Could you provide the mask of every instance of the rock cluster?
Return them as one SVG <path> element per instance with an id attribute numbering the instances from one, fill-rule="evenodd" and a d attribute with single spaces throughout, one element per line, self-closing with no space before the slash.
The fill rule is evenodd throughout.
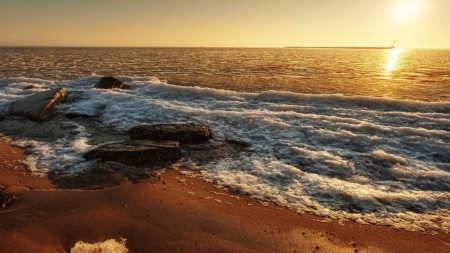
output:
<path id="1" fill-rule="evenodd" d="M 36 121 L 40 121 L 44 120 L 52 114 L 55 110 L 57 105 L 65 101 L 67 97 L 67 93 L 65 88 L 58 88 L 34 94 L 19 100 L 13 103 L 10 109 L 11 114 L 22 116 L 29 119 Z M 94 88 L 109 89 L 117 88 L 122 89 L 128 89 L 131 87 L 121 81 L 109 76 L 106 76 L 99 79 L 99 81 L 95 84 Z M 30 89 L 34 88 L 34 86 L 29 86 L 25 89 Z M 69 115 L 74 117 L 78 117 L 78 115 Z"/>
<path id="2" fill-rule="evenodd" d="M 189 124 L 160 124 L 152 125 L 146 124 L 130 128 L 129 135 L 131 140 L 123 142 L 104 145 L 98 147 L 85 154 L 85 158 L 90 159 L 97 159 L 101 158 L 104 161 L 113 161 L 127 164 L 131 164 L 151 162 L 161 162 L 168 161 L 173 162 L 181 158 L 181 152 L 179 142 L 186 143 L 197 143 L 204 142 L 211 138 L 211 134 L 209 128 L 203 125 Z"/>
<path id="3" fill-rule="evenodd" d="M 210 130 L 207 126 L 202 125 L 183 123 L 176 124 L 154 124 L 156 125 L 145 124 L 131 128 L 128 133 L 130 140 L 102 145 L 84 154 L 84 157 L 88 159 L 100 159 L 104 162 L 114 162 L 131 165 L 154 163 L 172 163 L 178 160 L 183 156 L 180 147 L 180 143 L 185 143 L 196 144 L 207 141 L 212 138 Z M 19 100 L 12 104 L 10 111 L 13 114 L 22 116 L 32 120 L 41 121 L 49 117 L 55 110 L 56 106 L 66 100 L 67 94 L 65 88 L 59 88 L 38 93 Z M 106 76 L 99 79 L 93 88 L 108 89 L 128 89 L 131 87 L 124 83 L 110 76 Z M 65 117 L 69 119 L 80 118 L 88 118 L 93 116 L 86 115 L 68 114 Z M 34 124 L 46 124 L 42 122 Z M 6 195 L 2 194 L 4 200 Z M 68 101 L 73 98 L 73 95 Z"/>

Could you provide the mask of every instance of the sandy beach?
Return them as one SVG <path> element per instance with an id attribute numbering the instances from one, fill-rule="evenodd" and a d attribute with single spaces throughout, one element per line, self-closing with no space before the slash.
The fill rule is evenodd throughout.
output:
<path id="1" fill-rule="evenodd" d="M 348 221 L 329 220 L 309 214 L 299 214 L 292 210 L 269 203 L 261 202 L 213 185 L 195 177 L 195 173 L 187 170 L 166 170 L 159 181 L 153 182 L 145 181 L 133 182 L 121 175 L 111 175 L 103 186 L 92 183 L 83 183 L 77 180 L 55 180 L 47 176 L 33 178 L 20 162 L 26 157 L 23 150 L 2 141 L 0 147 L 0 188 L 16 196 L 15 200 L 0 211 L 0 252 L 69 252 L 76 242 L 97 243 L 112 239 L 127 238 L 126 245 L 130 252 L 448 252 L 450 248 L 450 235 L 445 233 L 419 232 L 402 231 L 387 227 L 360 224 Z"/>

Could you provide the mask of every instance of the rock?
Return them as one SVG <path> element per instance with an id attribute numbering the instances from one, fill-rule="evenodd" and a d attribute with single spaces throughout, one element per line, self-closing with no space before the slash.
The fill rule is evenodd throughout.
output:
<path id="1" fill-rule="evenodd" d="M 91 118 L 95 117 L 95 116 L 83 114 L 75 113 L 68 113 L 63 115 L 65 116 L 65 117 L 69 119 L 82 118 Z"/>
<path id="2" fill-rule="evenodd" d="M 100 78 L 100 80 L 95 84 L 94 88 L 107 89 L 111 89 L 115 88 L 122 89 L 128 89 L 131 87 L 120 81 L 118 80 L 113 77 L 107 76 Z"/>
<path id="3" fill-rule="evenodd" d="M 93 166 L 90 171 L 93 173 L 99 173 L 106 174 L 118 172 L 124 172 L 133 171 L 137 170 L 137 167 L 132 166 L 112 161 L 107 161 L 103 162 L 100 162 Z"/>
<path id="4" fill-rule="evenodd" d="M 55 107 L 66 99 L 67 95 L 65 88 L 59 88 L 37 93 L 19 100 L 13 103 L 10 110 L 11 113 L 17 115 L 22 116 L 28 118 L 32 120 L 43 120 L 51 114 L 55 109 Z"/>
<path id="5" fill-rule="evenodd" d="M 11 203 L 11 202 L 17 197 L 13 195 L 8 193 L 3 190 L 0 190 L 0 206 L 1 208 L 5 208 L 7 204 Z"/>
<path id="6" fill-rule="evenodd" d="M 30 86 L 25 87 L 25 89 L 36 89 L 37 87 L 33 85 L 28 85 Z"/>
<path id="7" fill-rule="evenodd" d="M 140 181 L 144 180 L 152 183 L 156 183 L 157 181 L 161 180 L 162 174 L 166 171 L 163 167 L 156 169 L 150 167 L 146 165 L 145 167 L 137 167 L 123 164 L 111 161 L 107 161 L 103 162 L 100 162 L 93 166 L 89 172 L 84 174 L 80 177 L 81 181 L 86 182 L 92 182 L 96 180 L 104 178 L 113 173 L 120 173 L 125 176 L 132 180 L 136 181 Z"/>
<path id="8" fill-rule="evenodd" d="M 211 138 L 210 130 L 207 126 L 203 125 L 189 124 L 155 124 L 153 125 L 147 124 L 143 125 L 137 126 L 129 130 L 129 135 L 131 139 L 139 139 L 162 140 L 170 140 L 177 141 L 183 143 L 189 142 L 196 143 L 204 142 Z"/>
<path id="9" fill-rule="evenodd" d="M 86 153 L 84 157 L 88 159 L 95 159 L 100 158 L 104 161 L 113 161 L 126 164 L 131 164 L 151 162 L 169 161 L 173 162 L 181 158 L 181 151 L 178 142 L 172 141 L 164 141 L 158 142 L 146 140 L 131 140 L 129 141 L 103 145 Z"/>

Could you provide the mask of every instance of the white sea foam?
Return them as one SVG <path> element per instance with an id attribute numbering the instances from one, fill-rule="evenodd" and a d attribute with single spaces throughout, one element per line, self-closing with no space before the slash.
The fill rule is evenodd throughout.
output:
<path id="1" fill-rule="evenodd" d="M 389 154 L 382 150 L 376 150 L 374 151 L 373 152 L 373 156 L 375 160 L 379 161 L 384 162 L 390 166 L 398 164 L 406 164 L 406 159 L 403 158 L 399 156 L 393 154 Z"/>
<path id="2" fill-rule="evenodd" d="M 286 92 L 268 91 L 260 93 L 247 93 L 206 88 L 177 86 L 162 82 L 155 78 L 118 77 L 132 86 L 130 90 L 109 90 L 91 89 L 100 76 L 91 76 L 85 78 L 57 83 L 28 79 L 0 79 L 0 111 L 5 115 L 12 101 L 38 91 L 22 89 L 27 85 L 36 84 L 42 88 L 64 86 L 70 92 L 67 103 L 60 105 L 58 110 L 63 113 L 77 113 L 95 116 L 107 127 L 125 130 L 143 123 L 193 122 L 210 125 L 215 142 L 230 139 L 250 144 L 238 158 L 222 158 L 200 166 L 188 161 L 183 161 L 184 165 L 200 170 L 205 179 L 223 185 L 227 185 L 257 198 L 271 200 L 302 212 L 310 212 L 334 218 L 354 220 L 363 223 L 385 224 L 410 230 L 437 229 L 449 231 L 450 217 L 450 102 L 435 103 L 366 97 L 348 97 L 340 95 L 311 95 Z M 74 138 L 63 138 L 52 144 L 33 143 L 29 140 L 22 140 L 22 145 L 32 147 L 27 160 L 31 170 L 38 172 L 62 169 L 76 173 L 89 165 L 82 157 L 83 153 L 92 148 L 90 137 L 81 126 L 71 122 L 76 133 Z"/>
<path id="3" fill-rule="evenodd" d="M 100 252 L 107 253 L 125 253 L 129 252 L 125 245 L 126 241 L 127 240 L 122 238 L 118 243 L 115 239 L 111 239 L 107 240 L 104 242 L 94 243 L 92 244 L 80 241 L 75 244 L 73 248 L 71 248 L 70 252 L 73 253 L 96 253 Z"/>

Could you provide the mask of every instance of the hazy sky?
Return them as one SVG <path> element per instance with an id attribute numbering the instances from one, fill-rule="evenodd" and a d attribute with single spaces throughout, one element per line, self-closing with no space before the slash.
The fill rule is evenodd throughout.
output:
<path id="1" fill-rule="evenodd" d="M 273 47 L 294 46 L 390 46 L 393 40 L 397 41 L 397 47 L 414 48 L 450 48 L 450 0 L 210 0 L 13 0 L 0 0 L 0 46 L 173 46 L 196 47 L 200 46 L 225 47 Z"/>

